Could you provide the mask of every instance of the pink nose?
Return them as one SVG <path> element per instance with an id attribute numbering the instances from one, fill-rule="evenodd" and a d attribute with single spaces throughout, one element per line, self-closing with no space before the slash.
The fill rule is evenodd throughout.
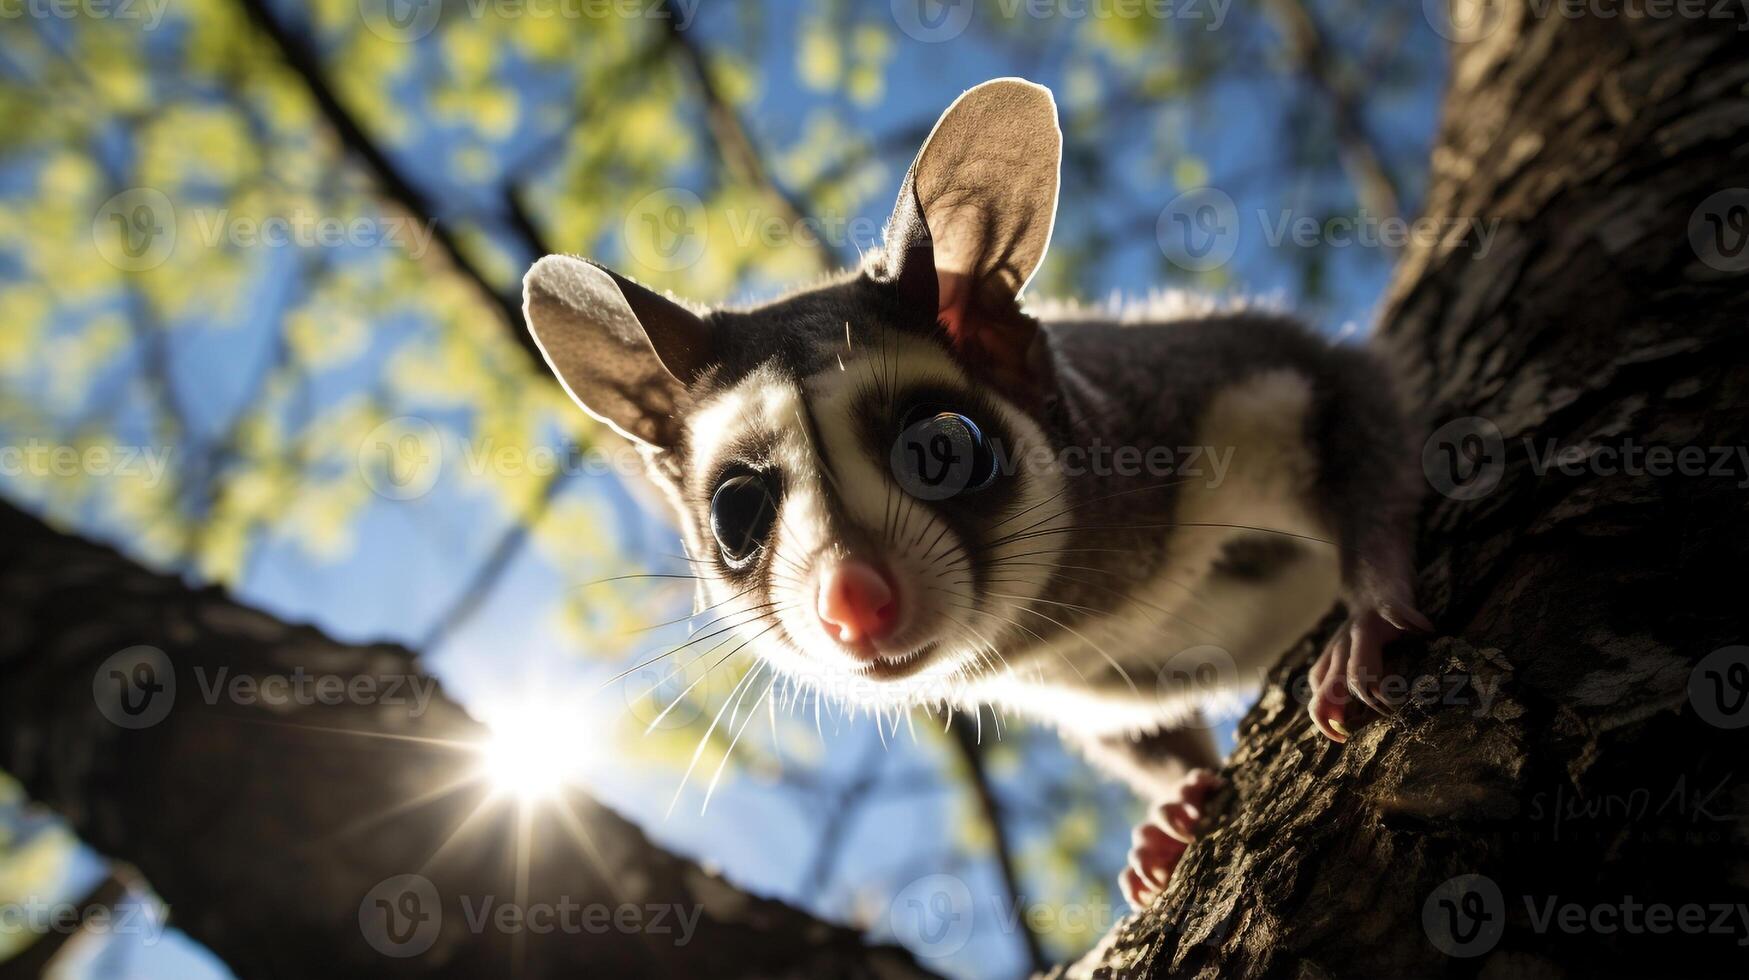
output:
<path id="1" fill-rule="evenodd" d="M 821 576 L 816 611 L 827 632 L 846 644 L 860 644 L 881 639 L 891 632 L 897 620 L 898 610 L 895 591 L 888 577 L 880 570 L 867 562 L 850 559 L 828 568 Z"/>

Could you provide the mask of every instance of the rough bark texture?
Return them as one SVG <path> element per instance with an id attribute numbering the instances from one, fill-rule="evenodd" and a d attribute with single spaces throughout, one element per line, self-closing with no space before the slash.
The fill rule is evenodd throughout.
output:
<path id="1" fill-rule="evenodd" d="M 653 846 L 636 827 L 578 793 L 567 798 L 579 837 L 548 812 L 522 824 L 515 803 L 491 804 L 469 821 L 486 790 L 476 781 L 439 793 L 477 764 L 468 751 L 430 741 L 477 742 L 484 732 L 438 690 L 423 712 L 410 705 L 410 683 L 435 685 L 405 649 L 390 645 L 350 646 L 240 606 L 219 593 L 148 572 L 106 548 L 59 534 L 12 507 L 0 507 L 0 767 L 22 781 L 32 797 L 59 810 L 90 845 L 141 870 L 169 907 L 170 921 L 209 947 L 241 977 L 387 976 L 822 976 L 915 977 L 925 975 L 901 949 L 866 946 L 858 933 L 737 890 L 717 876 Z M 352 703 L 274 706 L 207 692 L 241 678 L 294 677 L 295 670 L 383 684 Z M 111 719 L 151 720 L 156 703 L 129 691 L 139 716 L 118 715 L 111 656 L 144 643 L 162 650 L 175 680 L 161 721 L 135 729 Z M 490 899 L 489 916 L 505 904 L 554 910 L 546 932 L 476 916 Z M 523 826 L 533 842 L 526 881 L 519 886 L 517 845 Z M 431 883 L 426 891 L 379 882 L 414 873 Z M 697 917 L 696 931 L 682 943 L 681 915 Z M 390 923 L 376 898 L 405 916 Z"/>
<path id="2" fill-rule="evenodd" d="M 1691 226 L 1710 239 L 1720 218 L 1727 252 L 1747 214 L 1709 196 L 1749 185 L 1749 43 L 1738 19 L 1533 16 L 1512 4 L 1487 38 L 1457 47 L 1426 214 L 1434 219 L 1500 221 L 1492 247 L 1415 247 L 1406 253 L 1375 339 L 1397 359 L 1434 437 L 1426 460 L 1432 483 L 1460 476 L 1455 496 L 1430 492 L 1420 533 L 1419 596 L 1442 635 L 1396 646 L 1392 670 L 1423 681 L 1419 699 L 1338 746 L 1312 731 L 1299 696 L 1314 643 L 1289 656 L 1240 730 L 1230 793 L 1156 905 L 1125 922 L 1072 972 L 1204 978 L 1742 976 L 1749 972 L 1749 923 L 1740 911 L 1706 911 L 1700 930 L 1678 924 L 1682 906 L 1749 901 L 1747 730 L 1744 655 L 1713 652 L 1749 640 L 1743 570 L 1749 558 L 1748 469 L 1737 447 L 1749 446 L 1749 258 L 1691 247 Z M 1691 475 L 1610 472 L 1613 452 L 1631 447 L 1730 447 L 1726 472 Z M 1532 460 L 1552 443 L 1590 462 L 1539 474 Z M 1440 444 L 1467 449 L 1454 470 Z M 1644 909 L 1669 904 L 1672 920 Z"/>

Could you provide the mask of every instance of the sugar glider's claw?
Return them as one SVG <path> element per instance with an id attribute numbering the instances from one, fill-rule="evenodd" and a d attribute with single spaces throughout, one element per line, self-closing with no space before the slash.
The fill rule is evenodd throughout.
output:
<path id="1" fill-rule="evenodd" d="M 1349 694 L 1347 686 L 1348 666 L 1350 655 L 1351 635 L 1345 624 L 1328 641 L 1311 671 L 1311 690 L 1307 710 L 1313 723 L 1325 736 L 1339 743 L 1345 742 L 1350 734 L 1345 722 Z"/>
<path id="2" fill-rule="evenodd" d="M 1380 617 L 1400 631 L 1407 633 L 1432 634 L 1437 630 L 1431 620 L 1413 607 L 1406 604 L 1391 602 L 1384 602 L 1379 605 L 1376 611 Z"/>
<path id="3" fill-rule="evenodd" d="M 1407 604 L 1390 602 L 1359 608 L 1337 629 L 1311 670 L 1311 698 L 1307 709 L 1315 726 L 1330 739 L 1344 743 L 1350 734 L 1347 712 L 1350 697 L 1380 716 L 1393 716 L 1397 709 L 1384 694 L 1383 648 L 1405 633 L 1429 633 L 1435 630 L 1430 620 Z"/>
<path id="4" fill-rule="evenodd" d="M 1226 783 L 1212 770 L 1199 768 L 1191 771 L 1179 785 L 1150 814 L 1149 819 L 1135 828 L 1127 867 L 1119 879 L 1120 888 L 1134 909 L 1141 910 L 1164 890 L 1189 845 L 1198 835 L 1198 823 L 1208 796 Z"/>

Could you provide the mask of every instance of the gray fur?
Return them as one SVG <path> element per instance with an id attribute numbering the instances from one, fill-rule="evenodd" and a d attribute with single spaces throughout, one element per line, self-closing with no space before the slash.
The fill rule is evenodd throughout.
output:
<path id="1" fill-rule="evenodd" d="M 588 409 L 644 443 L 707 580 L 767 602 L 807 569 L 732 568 L 712 558 L 709 501 L 717 476 L 686 434 L 688 416 L 752 378 L 778 378 L 795 391 L 843 374 L 846 355 L 860 354 L 868 371 L 837 419 L 823 420 L 812 403 L 798 407 L 794 421 L 817 447 L 823 422 L 855 432 L 855 454 L 885 464 L 909 401 L 922 396 L 879 372 L 886 354 L 904 337 L 963 370 L 972 382 L 928 393 L 989 421 L 1011 409 L 1030 420 L 1059 458 L 1088 446 L 1192 448 L 1206 437 L 1214 406 L 1274 379 L 1285 393 L 1307 395 L 1286 435 L 1248 438 L 1243 462 L 1310 459 L 1312 474 L 1291 500 L 1258 499 L 1257 507 L 1307 513 L 1312 533 L 1240 520 L 1214 528 L 1181 524 L 1186 500 L 1221 502 L 1220 488 L 1113 470 L 1075 474 L 1039 514 L 1057 522 L 1038 533 L 1040 561 L 1020 562 L 1012 553 L 1026 474 L 1007 474 L 974 498 L 900 502 L 934 522 L 962 548 L 974 607 L 986 611 L 1016 577 L 1043 588 L 996 638 L 1002 671 L 967 662 L 954 698 L 1006 702 L 1058 727 L 1146 794 L 1160 793 L 1163 774 L 1209 763 L 1206 732 L 1172 730 L 1195 710 L 1198 692 L 1162 671 L 1175 656 L 1212 641 L 1228 642 L 1239 688 L 1267 669 L 1291 641 L 1254 627 L 1280 607 L 1281 589 L 1317 576 L 1319 548 L 1336 555 L 1326 593 L 1356 611 L 1409 604 L 1407 529 L 1415 498 L 1414 457 L 1387 373 L 1363 350 L 1333 344 L 1285 314 L 1250 308 L 1201 308 L 1186 317 L 1033 303 L 1048 315 L 1031 316 L 1018 296 L 1048 238 L 1055 195 L 992 188 L 1003 173 L 1040 172 L 1038 159 L 985 148 L 974 137 L 1001 105 L 1049 106 L 1021 83 L 1004 81 L 962 97 L 908 175 L 882 249 L 856 269 L 763 304 L 694 314 L 616 275 L 622 305 L 571 302 L 542 275 L 529 276 L 529 316 L 555 370 Z M 1223 598 L 1226 622 L 1198 624 L 1193 604 L 1156 624 L 1123 620 L 1175 573 Z M 892 544 L 890 531 L 851 519 L 828 479 L 803 487 L 825 497 L 820 519 L 830 555 L 875 552 Z M 738 466 L 779 469 L 769 437 L 706 439 Z M 992 201 L 1014 210 L 965 230 L 966 201 Z M 1201 538 L 1217 539 L 1199 567 L 1167 566 Z M 937 267 L 936 236 L 952 235 L 955 270 Z M 1302 609 L 1277 632 L 1305 629 L 1328 609 Z M 1124 626 L 1130 630 L 1084 659 L 1092 635 Z M 769 642 L 805 649 L 808 640 L 780 631 Z M 946 183 L 955 172 L 984 176 L 965 189 Z M 1037 144 L 1055 154 L 1055 125 Z"/>

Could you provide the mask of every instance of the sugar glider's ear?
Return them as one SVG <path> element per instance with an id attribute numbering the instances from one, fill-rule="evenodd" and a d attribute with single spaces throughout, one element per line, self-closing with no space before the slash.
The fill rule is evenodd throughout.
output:
<path id="1" fill-rule="evenodd" d="M 939 119 L 907 174 L 886 230 L 883 252 L 871 262 L 870 276 L 897 284 L 907 301 L 929 309 L 946 327 L 956 351 L 972 365 L 1001 373 L 1024 372 L 1024 361 L 1037 326 L 1018 312 L 1018 297 L 1044 258 L 1055 217 L 1062 143 L 1054 101 L 1048 88 L 1017 78 L 1001 78 L 978 85 L 961 95 Z"/>
<path id="2" fill-rule="evenodd" d="M 567 255 L 550 255 L 538 260 L 524 277 L 524 313 L 537 346 L 569 394 L 585 411 L 634 441 L 658 448 L 669 448 L 676 444 L 680 422 L 674 415 L 688 383 L 694 379 L 710 357 L 709 329 L 704 319 L 681 304 L 591 262 Z"/>

